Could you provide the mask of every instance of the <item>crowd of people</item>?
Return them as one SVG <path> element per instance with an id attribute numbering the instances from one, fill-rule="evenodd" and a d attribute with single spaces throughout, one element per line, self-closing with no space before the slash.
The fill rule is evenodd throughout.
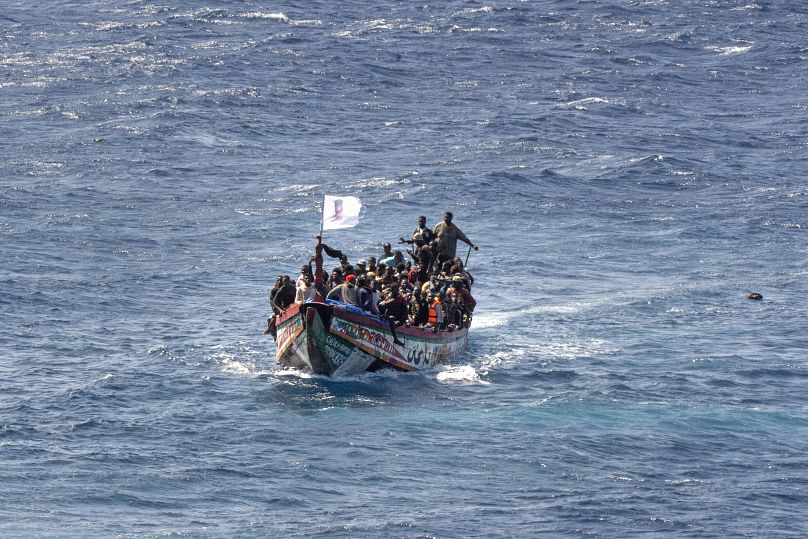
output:
<path id="1" fill-rule="evenodd" d="M 394 329 L 403 325 L 430 328 L 434 331 L 451 330 L 469 326 L 476 303 L 471 293 L 474 278 L 456 252 L 458 239 L 474 249 L 478 249 L 452 221 L 452 212 L 446 212 L 442 221 L 432 229 L 427 227 L 425 216 L 420 216 L 417 226 L 409 239 L 399 238 L 404 250 L 393 250 L 390 243 L 385 243 L 380 257 L 373 256 L 351 263 L 342 252 L 321 244 L 325 254 L 340 261 L 328 274 L 324 268 L 318 277 L 310 262 L 302 267 L 300 276 L 293 282 L 289 275 L 278 276 L 270 296 L 274 316 L 269 319 L 267 333 L 275 334 L 274 319 L 294 303 L 302 304 L 309 300 L 335 300 L 389 320 L 395 343 L 400 344 Z"/>

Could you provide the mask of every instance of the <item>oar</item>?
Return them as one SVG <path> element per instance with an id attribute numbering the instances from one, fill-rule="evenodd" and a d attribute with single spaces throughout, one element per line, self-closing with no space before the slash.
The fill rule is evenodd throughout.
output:
<path id="1" fill-rule="evenodd" d="M 464 264 L 464 268 L 467 266 L 470 253 L 472 249 L 472 247 L 470 244 L 469 248 Z"/>

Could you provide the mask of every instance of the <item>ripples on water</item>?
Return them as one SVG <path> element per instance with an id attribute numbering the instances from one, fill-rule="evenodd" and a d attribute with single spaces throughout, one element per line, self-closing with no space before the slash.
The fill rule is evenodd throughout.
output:
<path id="1" fill-rule="evenodd" d="M 785 2 L 590 3 L 296 4 L 53 2 L 46 11 L 13 4 L 0 13 L 0 235 L 0 351 L 0 533 L 11 536 L 531 537 L 545 535 L 795 536 L 806 533 L 805 300 L 806 260 L 805 9 Z M 433 223 L 448 209 L 481 250 L 470 255 L 480 306 L 465 362 L 419 374 L 381 373 L 334 380 L 276 369 L 272 344 L 261 335 L 274 274 L 296 272 L 312 245 L 321 194 L 356 194 L 367 204 L 364 223 L 326 238 L 358 259 L 410 230 L 421 212 Z M 761 303 L 744 299 L 751 290 L 764 294 Z"/>

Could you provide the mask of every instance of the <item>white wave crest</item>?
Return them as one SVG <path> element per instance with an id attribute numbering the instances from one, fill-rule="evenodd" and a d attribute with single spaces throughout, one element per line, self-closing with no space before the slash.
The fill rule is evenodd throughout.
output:
<path id="1" fill-rule="evenodd" d="M 598 97 L 590 97 L 559 104 L 555 107 L 559 108 L 582 110 L 587 110 L 587 105 L 605 104 L 609 104 L 609 101 L 607 99 Z"/>
<path id="2" fill-rule="evenodd" d="M 484 385 L 490 385 L 490 382 L 481 380 L 476 370 L 472 367 L 468 365 L 463 365 L 459 366 L 451 366 L 442 371 L 437 373 L 437 381 L 441 383 L 466 383 Z"/>
<path id="3" fill-rule="evenodd" d="M 721 55 L 729 55 L 745 53 L 752 49 L 753 45 L 746 45 L 742 46 L 707 46 L 706 49 L 712 52 L 715 52 Z"/>
<path id="4" fill-rule="evenodd" d="M 290 20 L 285 14 L 280 12 L 276 13 L 250 12 L 240 14 L 240 17 L 250 19 L 261 19 L 274 20 L 286 23 L 290 23 Z"/>

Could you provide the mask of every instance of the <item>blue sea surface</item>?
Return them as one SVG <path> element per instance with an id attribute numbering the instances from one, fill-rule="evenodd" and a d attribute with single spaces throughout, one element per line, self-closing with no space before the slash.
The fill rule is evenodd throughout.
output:
<path id="1" fill-rule="evenodd" d="M 805 537 L 808 533 L 808 7 L 804 1 L 721 0 L 356 2 L 225 0 L 56 0 L 45 4 L 4 0 L 0 19 L 0 537 L 287 537 L 292 538 Z M 452 365 L 416 373 L 380 373 L 330 379 L 277 368 L 273 340 L 263 334 L 275 275 L 296 273 L 313 251 L 323 194 L 358 196 L 366 210 L 357 228 L 326 232 L 325 241 L 356 259 L 380 254 L 381 244 L 410 234 L 422 213 L 433 226 L 447 209 L 480 251 L 459 250 L 474 274 L 477 309 L 466 357 Z"/>

